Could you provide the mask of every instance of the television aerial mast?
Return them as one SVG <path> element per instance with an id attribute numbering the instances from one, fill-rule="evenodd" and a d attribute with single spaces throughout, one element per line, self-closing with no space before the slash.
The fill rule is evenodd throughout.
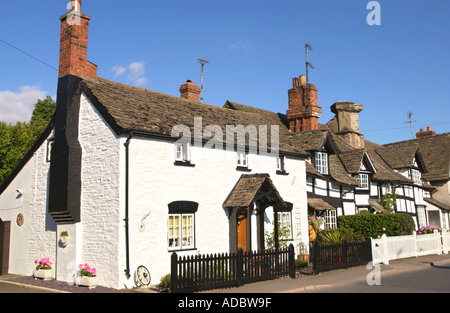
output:
<path id="1" fill-rule="evenodd" d="M 312 50 L 311 44 L 307 43 L 305 45 L 305 49 L 306 67 L 306 90 L 307 106 L 309 106 L 311 97 L 311 92 L 309 82 L 309 68 L 310 68 L 314 69 L 313 65 L 309 62 L 308 57 L 308 50 Z"/>
<path id="2" fill-rule="evenodd" d="M 201 93 L 200 102 L 203 103 L 203 69 L 205 64 L 209 64 L 210 62 L 207 60 L 202 58 L 198 58 L 197 60 L 201 65 Z"/>
<path id="3" fill-rule="evenodd" d="M 404 122 L 404 124 L 408 124 L 406 123 L 410 124 L 411 129 L 412 139 L 414 139 L 414 136 L 412 124 L 414 122 L 416 122 L 416 120 L 412 120 L 412 117 L 413 113 L 414 112 L 410 111 L 408 113 L 408 121 Z"/>

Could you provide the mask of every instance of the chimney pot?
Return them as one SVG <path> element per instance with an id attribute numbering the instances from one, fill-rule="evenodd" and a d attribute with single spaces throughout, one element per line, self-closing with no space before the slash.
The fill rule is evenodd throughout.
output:
<path id="1" fill-rule="evenodd" d="M 71 0 L 71 10 L 74 11 L 81 12 L 81 0 Z"/>
<path id="2" fill-rule="evenodd" d="M 306 76 L 305 75 L 301 75 L 300 78 L 300 85 L 305 85 L 306 83 Z"/>
<path id="3" fill-rule="evenodd" d="M 293 88 L 300 86 L 299 85 L 299 79 L 296 77 L 295 77 L 292 79 L 293 83 Z"/>
<path id="4" fill-rule="evenodd" d="M 431 131 L 431 127 L 429 125 L 427 128 L 427 131 Z"/>

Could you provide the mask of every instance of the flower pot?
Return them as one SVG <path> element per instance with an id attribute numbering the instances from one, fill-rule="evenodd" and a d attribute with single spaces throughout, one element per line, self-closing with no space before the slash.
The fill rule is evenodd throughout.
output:
<path id="1" fill-rule="evenodd" d="M 93 277 L 83 276 L 76 276 L 75 283 L 78 286 L 87 287 L 90 289 L 94 288 L 98 285 L 98 281 L 97 276 Z"/>
<path id="2" fill-rule="evenodd" d="M 34 269 L 33 273 L 33 277 L 36 279 L 45 280 L 50 280 L 54 278 L 54 270 L 52 269 L 43 270 L 43 269 L 38 270 Z"/>
<path id="3" fill-rule="evenodd" d="M 298 254 L 298 259 L 306 261 L 310 262 L 309 261 L 310 259 L 310 255 L 308 254 L 300 254 L 299 256 Z"/>
<path id="4" fill-rule="evenodd" d="M 67 236 L 61 236 L 60 239 L 61 243 L 63 247 L 66 247 L 68 244 L 69 237 Z"/>

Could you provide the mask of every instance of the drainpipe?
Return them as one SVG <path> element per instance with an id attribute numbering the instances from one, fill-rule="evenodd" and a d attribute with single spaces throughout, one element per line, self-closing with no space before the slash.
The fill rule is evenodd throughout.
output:
<path id="1" fill-rule="evenodd" d="M 133 135 L 131 131 L 124 145 L 125 147 L 126 158 L 125 161 L 126 162 L 125 175 L 125 216 L 124 220 L 125 224 L 125 229 L 126 261 L 126 268 L 124 271 L 127 279 L 131 278 L 130 277 L 129 253 L 129 147 L 130 141 Z"/>

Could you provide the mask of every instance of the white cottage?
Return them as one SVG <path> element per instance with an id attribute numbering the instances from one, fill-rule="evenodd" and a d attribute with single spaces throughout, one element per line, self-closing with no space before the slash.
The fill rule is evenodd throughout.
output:
<path id="1" fill-rule="evenodd" d="M 86 60 L 89 16 L 81 14 L 81 0 L 69 12 L 61 17 L 61 49 L 56 111 L 54 118 L 43 135 L 1 187 L 0 231 L 2 273 L 31 275 L 35 258 L 48 257 L 54 262 L 56 280 L 72 282 L 78 264 L 87 263 L 98 270 L 99 285 L 115 288 L 134 287 L 136 269 L 142 265 L 149 269 L 153 284 L 170 271 L 170 256 L 175 250 L 179 255 L 261 249 L 267 247 L 267 234 L 273 233 L 276 220 L 289 230 L 286 237 L 278 239 L 295 244 L 308 243 L 305 154 L 296 134 L 289 131 L 286 116 L 228 101 L 223 107 L 199 103 L 199 87 L 190 81 L 180 87 L 181 96 L 177 97 L 117 83 L 96 76 L 96 66 Z M 68 243 L 64 245 L 60 238 L 63 232 L 68 232 Z"/>

